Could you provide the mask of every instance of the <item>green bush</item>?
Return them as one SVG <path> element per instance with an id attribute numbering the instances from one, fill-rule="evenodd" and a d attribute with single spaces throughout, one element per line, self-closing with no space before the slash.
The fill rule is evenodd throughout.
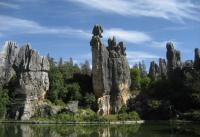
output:
<path id="1" fill-rule="evenodd" d="M 119 114 L 117 116 L 118 120 L 124 121 L 131 120 L 135 121 L 136 120 L 140 120 L 140 117 L 138 113 L 134 111 L 131 111 L 133 112 Z"/>
<path id="2" fill-rule="evenodd" d="M 55 100 L 54 104 L 60 106 L 66 106 L 66 104 L 62 101 L 64 100 Z"/>
<path id="3" fill-rule="evenodd" d="M 83 109 L 79 110 L 80 111 L 76 114 L 75 115 L 76 119 L 78 119 L 82 121 L 105 121 L 105 117 L 104 119 L 103 117 L 99 115 L 95 112 L 90 109 Z"/>
<path id="4" fill-rule="evenodd" d="M 92 122 L 96 121 L 97 122 L 102 121 L 100 122 L 105 121 L 106 121 L 105 118 L 97 114 L 93 111 L 90 109 L 80 109 L 77 113 L 73 114 L 67 113 L 63 113 L 53 116 L 50 117 L 49 120 L 60 122 L 72 122 L 76 121 L 79 122 L 83 121 L 88 122 Z"/>
<path id="5" fill-rule="evenodd" d="M 151 79 L 147 76 L 143 77 L 142 77 L 140 82 L 141 84 L 141 88 L 142 90 L 146 90 L 148 88 L 151 81 Z"/>
<path id="6" fill-rule="evenodd" d="M 71 122 L 75 121 L 74 115 L 70 114 L 60 114 L 50 117 L 50 121 L 51 120 L 59 122 Z"/>

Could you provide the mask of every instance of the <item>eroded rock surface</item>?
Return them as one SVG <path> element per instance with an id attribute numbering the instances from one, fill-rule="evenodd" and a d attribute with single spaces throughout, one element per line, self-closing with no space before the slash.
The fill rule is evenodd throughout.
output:
<path id="1" fill-rule="evenodd" d="M 48 75 L 49 65 L 48 59 L 45 57 L 40 56 L 38 52 L 32 49 L 31 48 L 30 44 L 27 44 L 21 48 L 18 47 L 16 43 L 12 42 L 6 42 L 5 47 L 5 53 L 3 54 L 4 58 L 0 65 L 4 67 L 0 67 L 2 71 L 0 79 L 4 82 L 1 82 L 3 85 L 11 79 L 13 75 L 16 75 L 17 79 L 17 83 L 16 84 L 17 86 L 13 92 L 14 92 L 14 99 L 11 105 L 10 109 L 8 113 L 9 117 L 18 120 L 26 120 L 30 119 L 31 116 L 33 116 L 38 107 L 39 103 L 40 103 L 44 100 L 46 92 L 48 91 L 49 87 L 49 79 Z M 4 77 L 4 79 L 2 79 L 2 74 Z M 7 70 L 2 70 L 5 68 Z"/>
<path id="2" fill-rule="evenodd" d="M 93 29 L 93 36 L 91 41 L 90 44 L 92 48 L 92 61 L 93 83 L 93 87 L 95 94 L 98 99 L 99 107 L 99 111 L 97 111 L 103 115 L 107 115 L 111 113 L 115 113 L 119 111 L 124 104 L 125 106 L 129 97 L 129 88 L 131 83 L 130 78 L 130 72 L 128 63 L 126 57 L 125 49 L 126 51 L 126 49 L 123 43 L 123 42 L 116 43 L 116 38 L 114 37 L 108 39 L 108 47 L 105 47 L 101 41 L 103 29 L 100 25 L 95 25 Z"/>
<path id="3" fill-rule="evenodd" d="M 168 62 L 167 67 L 168 67 L 168 71 L 173 70 L 177 68 L 181 68 L 180 69 L 182 68 L 181 55 L 180 51 L 179 51 L 175 49 L 173 44 L 172 42 L 168 42 L 166 46 L 167 50 L 167 56 L 166 54 Z"/>
<path id="4" fill-rule="evenodd" d="M 19 50 L 19 48 L 17 44 L 18 43 L 12 42 L 6 42 L 4 46 L 4 50 L 2 54 L 0 54 L 0 86 L 1 86 L 8 83 L 10 80 L 15 74 L 15 72 L 13 68 L 13 65 Z"/>
<path id="5" fill-rule="evenodd" d="M 165 60 L 165 59 L 160 58 L 159 61 L 159 68 L 160 74 L 162 79 L 167 79 L 167 64 Z"/>
<path id="6" fill-rule="evenodd" d="M 150 78 L 154 81 L 158 79 L 157 78 L 159 73 L 159 67 L 155 61 L 152 61 L 150 64 L 149 74 Z"/>

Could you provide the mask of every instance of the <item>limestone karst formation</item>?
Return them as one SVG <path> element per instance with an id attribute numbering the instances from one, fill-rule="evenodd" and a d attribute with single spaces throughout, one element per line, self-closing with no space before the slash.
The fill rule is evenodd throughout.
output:
<path id="1" fill-rule="evenodd" d="M 27 120 L 32 116 L 33 116 L 38 107 L 39 103 L 43 101 L 45 97 L 45 95 L 49 88 L 49 76 L 48 78 L 49 63 L 47 58 L 39 55 L 39 53 L 31 48 L 30 44 L 26 44 L 21 48 L 18 47 L 17 43 L 11 42 L 6 42 L 5 45 L 5 50 L 3 55 L 2 56 L 1 64 L 0 68 L 1 72 L 0 78 L 1 82 L 1 85 L 8 83 L 11 78 L 15 75 L 16 75 L 17 83 L 16 82 L 17 87 L 15 87 L 14 94 L 14 99 L 10 105 L 11 106 L 9 111 L 8 114 L 10 118 L 18 120 Z"/>
<path id="2" fill-rule="evenodd" d="M 108 41 L 108 45 L 109 46 L 105 47 L 101 40 L 102 36 L 103 30 L 102 26 L 98 25 L 95 25 L 93 29 L 93 35 L 90 44 L 92 48 L 92 69 L 93 89 L 95 94 L 98 99 L 98 113 L 103 115 L 107 115 L 112 113 L 116 113 L 121 109 L 123 105 L 126 105 L 127 101 L 129 98 L 129 88 L 131 83 L 130 76 L 129 64 L 128 64 L 125 51 L 126 49 L 123 42 L 120 42 L 117 44 L 115 37 L 109 38 Z"/>
<path id="3" fill-rule="evenodd" d="M 187 60 L 183 62 L 181 59 L 181 55 L 180 51 L 176 50 L 172 42 L 168 42 L 166 45 L 167 52 L 166 54 L 167 62 L 163 59 L 160 58 L 159 61 L 159 65 L 157 65 L 155 61 L 152 61 L 150 65 L 149 74 L 152 80 L 155 80 L 159 77 L 157 76 L 161 76 L 162 79 L 168 79 L 177 81 L 181 81 L 181 79 L 183 79 L 185 75 L 188 71 L 199 70 L 200 68 L 200 51 L 197 47 L 194 52 L 195 53 L 194 57 L 194 61 L 192 60 Z"/>
<path id="4" fill-rule="evenodd" d="M 156 63 L 155 61 L 152 61 L 150 65 L 149 73 L 149 77 L 153 80 L 156 80 L 159 73 L 159 67 Z"/>

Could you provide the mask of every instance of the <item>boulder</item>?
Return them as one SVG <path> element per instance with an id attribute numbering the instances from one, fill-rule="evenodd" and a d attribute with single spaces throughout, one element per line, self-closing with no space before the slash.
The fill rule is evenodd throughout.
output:
<path id="1" fill-rule="evenodd" d="M 78 101 L 72 101 L 68 102 L 67 106 L 63 109 L 60 111 L 70 113 L 74 113 L 78 112 Z"/>
<path id="2" fill-rule="evenodd" d="M 46 102 L 42 102 L 42 103 L 38 105 L 38 107 L 37 111 L 34 115 L 34 117 L 49 118 L 47 117 L 53 116 L 59 113 L 63 107 L 59 106 L 54 106 L 56 105 L 49 104 Z"/>

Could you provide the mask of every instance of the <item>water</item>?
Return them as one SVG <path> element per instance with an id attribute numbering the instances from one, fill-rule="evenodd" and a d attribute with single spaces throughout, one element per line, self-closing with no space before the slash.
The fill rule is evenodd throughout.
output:
<path id="1" fill-rule="evenodd" d="M 99 126 L 95 125 L 87 125 L 83 126 L 79 125 L 38 125 L 18 124 L 1 124 L 0 127 L 0 137 L 200 137 L 200 125 L 198 124 L 186 123 L 182 124 L 174 123 L 161 123 L 155 122 L 153 123 L 147 123 L 139 125 L 103 125 Z"/>

